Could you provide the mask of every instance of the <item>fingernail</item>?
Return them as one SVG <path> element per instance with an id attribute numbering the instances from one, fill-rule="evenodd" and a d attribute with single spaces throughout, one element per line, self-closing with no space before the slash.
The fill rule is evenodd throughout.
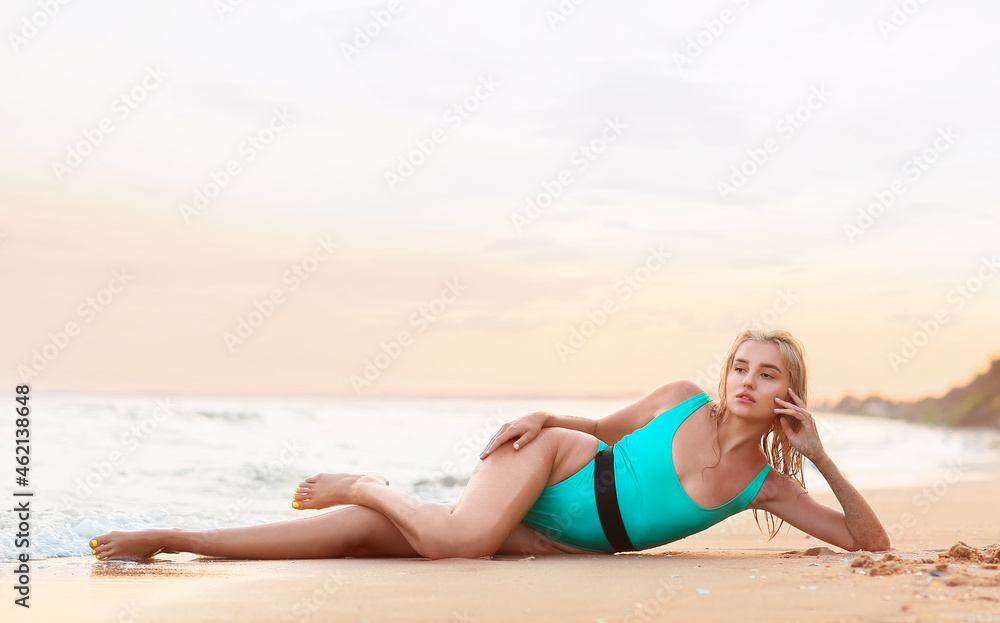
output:
<path id="1" fill-rule="evenodd" d="M 482 459 L 485 455 L 485 451 L 484 451 L 478 456 Z"/>
<path id="2" fill-rule="evenodd" d="M 515 443 L 513 446 L 515 450 L 519 449 L 519 445 Z"/>

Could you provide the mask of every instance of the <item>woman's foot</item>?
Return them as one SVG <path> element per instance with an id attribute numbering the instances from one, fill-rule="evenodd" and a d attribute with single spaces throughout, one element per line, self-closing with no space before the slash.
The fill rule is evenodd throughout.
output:
<path id="1" fill-rule="evenodd" d="M 169 549 L 165 546 L 168 530 L 143 530 L 143 531 L 125 532 L 114 531 L 94 538 L 89 542 L 93 554 L 100 560 L 131 558 L 145 559 L 150 558 L 159 553 L 178 553 Z"/>
<path id="2" fill-rule="evenodd" d="M 293 496 L 292 506 L 298 510 L 327 508 L 333 506 L 350 504 L 354 503 L 355 493 L 358 487 L 369 485 L 388 486 L 388 480 L 382 476 L 374 473 L 358 474 L 335 474 L 321 473 L 300 482 Z"/>

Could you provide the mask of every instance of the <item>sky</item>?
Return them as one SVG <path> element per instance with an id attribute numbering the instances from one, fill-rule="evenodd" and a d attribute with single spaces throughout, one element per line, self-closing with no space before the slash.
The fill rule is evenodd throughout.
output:
<path id="1" fill-rule="evenodd" d="M 212 0 L 136 3 L 115 0 L 50 4 L 17 0 L 0 7 L 0 80 L 0 383 L 31 383 L 33 391 L 196 394 L 491 395 L 633 396 L 683 377 L 714 389 L 719 361 L 739 331 L 751 325 L 789 330 L 806 344 L 813 401 L 873 393 L 900 400 L 938 394 L 969 381 L 999 356 L 1000 278 L 996 171 L 1000 162 L 1000 49 L 994 44 L 1000 5 L 982 0 L 952 2 L 737 0 L 704 5 L 644 2 L 283 2 Z"/>

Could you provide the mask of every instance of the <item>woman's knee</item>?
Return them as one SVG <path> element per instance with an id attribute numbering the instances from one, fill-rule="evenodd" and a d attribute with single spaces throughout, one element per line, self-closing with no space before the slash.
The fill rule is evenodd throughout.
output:
<path id="1" fill-rule="evenodd" d="M 328 547 L 339 552 L 335 557 L 350 556 L 359 551 L 371 551 L 384 549 L 391 544 L 395 544 L 402 536 L 391 521 L 379 512 L 363 506 L 350 506 L 300 520 L 304 522 L 313 521 L 323 526 L 323 531 L 327 533 L 329 538 L 316 543 L 318 548 Z"/>

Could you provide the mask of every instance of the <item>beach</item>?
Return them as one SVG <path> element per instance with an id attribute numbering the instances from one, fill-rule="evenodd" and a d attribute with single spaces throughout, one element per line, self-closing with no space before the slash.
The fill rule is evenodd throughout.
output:
<path id="1" fill-rule="evenodd" d="M 741 621 L 1000 621 L 1000 348 L 997 337 L 1000 297 L 995 172 L 1000 161 L 996 31 L 1000 1 L 851 0 L 833 3 L 727 1 L 717 4 L 639 2 L 320 2 L 11 0 L 0 4 L 7 44 L 0 153 L 0 388 L 6 391 L 0 540 L 0 622 L 307 621 L 553 622 Z M 481 554 L 526 515 L 543 476 L 551 487 L 577 475 L 587 507 L 560 498 L 551 508 L 555 524 L 613 542 L 614 495 L 629 538 L 648 545 L 703 526 L 696 518 L 740 508 L 743 496 L 711 509 L 698 504 L 732 489 L 840 544 L 886 545 L 875 520 L 843 482 L 861 492 L 893 541 L 888 553 L 845 552 L 787 525 L 770 540 L 746 511 L 692 536 L 643 552 L 464 559 L 229 560 L 176 552 L 144 560 L 96 560 L 148 549 L 91 540 L 110 533 L 165 529 L 207 532 L 282 522 L 267 549 L 196 549 L 210 552 L 297 555 L 369 552 L 376 513 L 352 512 L 355 527 L 306 534 L 300 519 L 327 512 L 303 507 L 363 500 L 389 517 L 417 551 L 435 554 L 441 525 L 458 552 Z M 590 461 L 588 432 L 612 447 L 695 390 L 721 400 L 712 417 L 674 426 L 669 416 L 640 434 L 635 452 L 609 453 L 617 473 L 567 466 Z M 314 475 L 370 473 L 385 477 L 392 506 L 299 485 Z M 818 502 L 841 511 L 831 485 L 848 501 L 851 539 L 836 512 L 798 506 L 798 490 L 738 481 L 763 467 L 756 440 L 778 471 L 791 472 Z M 573 434 L 526 432 L 511 460 L 476 472 L 484 450 L 504 424 L 522 420 L 578 429 Z M 433 544 L 395 513 L 397 499 L 458 505 L 466 489 L 475 489 L 457 523 L 430 517 Z M 280 531 L 290 525 L 306 545 L 293 551 Z"/>
<path id="2" fill-rule="evenodd" d="M 936 486 L 862 491 L 892 535 L 896 561 L 882 566 L 892 575 L 873 575 L 873 569 L 850 566 L 862 553 L 843 552 L 787 527 L 768 544 L 747 511 L 688 539 L 637 554 L 527 557 L 507 556 L 469 560 L 379 559 L 236 561 L 202 558 L 184 554 L 159 556 L 152 563 L 98 562 L 89 557 L 52 558 L 36 563 L 32 571 L 30 612 L 12 605 L 12 596 L 4 600 L 4 621 L 426 621 L 462 623 L 521 620 L 594 622 L 671 620 L 694 621 L 1000 621 L 1000 571 L 965 559 L 939 558 L 959 541 L 979 549 L 1000 541 L 996 502 L 1000 497 L 1000 481 L 948 482 L 944 477 Z M 816 494 L 822 504 L 837 505 L 831 494 Z M 4 563 L 5 585 L 10 585 L 10 564 Z M 935 571 L 940 561 L 948 561 L 947 570 Z"/>
<path id="3" fill-rule="evenodd" d="M 566 621 L 734 620 L 751 621 L 839 621 L 1000 620 L 1000 572 L 968 560 L 948 560 L 947 570 L 937 571 L 938 557 L 960 541 L 979 549 L 1000 541 L 995 501 L 1000 498 L 1000 432 L 983 429 L 955 429 L 832 413 L 816 414 L 824 445 L 841 470 L 871 503 L 893 540 L 895 560 L 875 568 L 850 566 L 861 554 L 840 551 L 787 526 L 769 543 L 746 511 L 703 532 L 656 549 L 620 555 L 498 557 L 470 560 L 380 559 L 245 561 L 210 559 L 189 554 L 159 555 L 151 562 L 95 561 L 86 541 L 109 531 L 154 528 L 213 529 L 291 519 L 324 511 L 297 512 L 290 507 L 290 494 L 299 478 L 320 471 L 380 471 L 397 488 L 428 501 L 457 501 L 482 448 L 502 422 L 537 408 L 598 418 L 619 408 L 624 399 L 429 398 L 419 399 L 274 399 L 77 395 L 37 397 L 35 409 L 48 415 L 35 426 L 36 459 L 31 474 L 30 610 L 15 605 L 17 570 L 14 513 L 0 513 L 0 584 L 4 585 L 3 621 L 432 621 L 458 623 L 519 620 Z M 807 488 L 821 503 L 840 508 L 825 482 L 807 461 L 804 472 Z"/>

